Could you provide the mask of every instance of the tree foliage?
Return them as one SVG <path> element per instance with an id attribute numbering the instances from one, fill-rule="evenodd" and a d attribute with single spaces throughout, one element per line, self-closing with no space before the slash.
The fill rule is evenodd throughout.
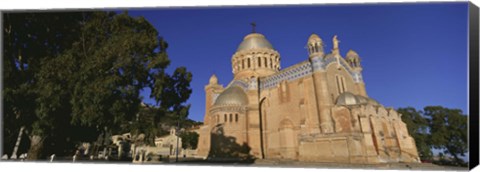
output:
<path id="1" fill-rule="evenodd" d="M 196 149 L 198 144 L 199 134 L 195 132 L 185 131 L 187 132 L 182 132 L 179 136 L 182 140 L 182 148 L 185 149 L 189 148 L 192 149 Z"/>
<path id="2" fill-rule="evenodd" d="M 432 147 L 438 149 L 442 149 L 444 153 L 449 154 L 458 162 L 461 162 L 460 156 L 465 156 L 465 154 L 468 150 L 467 129 L 467 116 L 462 114 L 462 111 L 458 109 L 451 109 L 439 106 L 428 106 L 424 108 L 424 114 L 428 119 L 430 124 L 431 136 L 431 142 Z"/>
<path id="3" fill-rule="evenodd" d="M 8 27 L 13 29 L 4 31 L 6 46 L 7 57 L 4 64 L 9 65 L 5 73 L 8 81 L 17 81 L 5 86 L 3 91 L 8 98 L 6 102 L 8 110 L 5 116 L 11 121 L 20 121 L 25 125 L 29 126 L 30 135 L 39 137 L 42 142 L 36 143 L 43 146 L 43 140 L 48 137 L 52 138 L 46 146 L 55 146 L 56 140 L 68 140 L 71 145 L 73 137 L 78 141 L 94 141 L 107 127 L 108 133 L 118 133 L 125 132 L 144 133 L 151 138 L 156 135 L 154 129 L 160 121 L 161 117 L 170 114 L 177 115 L 180 120 L 188 116 L 189 105 L 184 104 L 191 94 L 190 82 L 193 75 L 184 67 L 179 67 L 171 75 L 165 72 L 170 63 L 166 50 L 168 45 L 158 34 L 157 30 L 144 18 L 132 18 L 127 13 L 117 14 L 113 12 L 96 12 L 88 13 L 80 12 L 78 13 L 55 13 L 48 17 L 56 19 L 54 23 L 48 23 L 56 27 L 44 29 L 37 37 L 46 38 L 33 43 L 28 39 L 35 28 L 42 27 L 41 23 L 49 20 L 45 16 L 38 14 L 31 16 L 26 15 L 22 21 L 13 20 L 17 15 L 11 14 L 11 19 L 6 21 Z M 150 97 L 154 98 L 159 106 L 151 110 L 142 110 L 140 92 L 147 88 L 151 90 Z M 40 53 L 20 54 L 16 51 L 19 46 L 22 51 L 29 52 L 33 48 Z M 21 25 L 30 25 L 29 22 L 39 25 L 33 28 L 22 28 Z M 26 119 L 19 119 L 16 114 L 22 114 Z M 45 47 L 35 48 L 41 44 Z M 24 103 L 31 106 L 25 107 Z M 19 87 L 25 84 L 25 88 Z"/>
<path id="4" fill-rule="evenodd" d="M 462 165 L 463 161 L 460 157 L 465 155 L 468 151 L 467 136 L 467 116 L 463 114 L 461 110 L 447 108 L 440 106 L 426 106 L 423 111 L 418 111 L 412 107 L 400 108 L 397 111 L 402 114 L 402 120 L 406 123 L 409 132 L 415 140 L 418 151 L 421 159 L 426 160 L 432 160 L 433 156 L 432 151 L 433 148 L 443 151 L 442 155 L 449 155 L 453 157 L 456 165 Z"/>
<path id="5" fill-rule="evenodd" d="M 10 153 L 14 146 L 17 135 L 21 126 L 27 126 L 27 132 L 31 135 L 39 132 L 34 129 L 43 126 L 48 125 L 49 121 L 39 122 L 35 122 L 40 120 L 36 113 L 38 107 L 36 103 L 37 94 L 36 87 L 37 80 L 34 75 L 39 72 L 42 67 L 42 61 L 53 58 L 71 47 L 71 42 L 79 37 L 80 29 L 80 22 L 84 16 L 88 16 L 91 13 L 79 12 L 68 13 L 66 16 L 56 12 L 30 13 L 12 13 L 3 13 L 4 24 L 3 37 L 4 48 L 3 61 L 3 87 L 2 92 L 4 116 L 3 125 L 4 131 L 4 149 L 5 153 Z"/>

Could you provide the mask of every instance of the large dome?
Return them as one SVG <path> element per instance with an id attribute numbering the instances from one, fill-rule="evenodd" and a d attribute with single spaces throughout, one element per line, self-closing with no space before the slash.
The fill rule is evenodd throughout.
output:
<path id="1" fill-rule="evenodd" d="M 231 86 L 225 90 L 219 95 L 214 104 L 215 105 L 247 105 L 248 103 L 248 98 L 243 89 L 237 86 Z"/>
<path id="2" fill-rule="evenodd" d="M 237 52 L 239 51 L 253 49 L 263 49 L 261 48 L 273 49 L 273 47 L 270 43 L 265 37 L 264 35 L 257 33 L 252 33 L 244 37 L 243 41 L 242 41 L 237 50 Z"/>

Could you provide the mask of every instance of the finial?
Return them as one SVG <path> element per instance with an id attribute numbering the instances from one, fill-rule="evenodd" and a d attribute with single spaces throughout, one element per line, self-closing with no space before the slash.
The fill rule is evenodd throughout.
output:
<path id="1" fill-rule="evenodd" d="M 256 23 L 255 22 L 251 22 L 250 24 L 252 27 L 252 33 L 256 33 L 255 29 L 256 25 Z"/>

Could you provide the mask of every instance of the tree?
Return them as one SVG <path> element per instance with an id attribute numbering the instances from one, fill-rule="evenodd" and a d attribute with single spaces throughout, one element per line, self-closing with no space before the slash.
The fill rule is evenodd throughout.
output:
<path id="1" fill-rule="evenodd" d="M 64 51 L 70 48 L 73 41 L 78 38 L 79 34 L 80 21 L 90 14 L 85 12 L 62 13 L 54 12 L 32 13 L 12 13 L 3 14 L 4 23 L 3 38 L 4 47 L 3 70 L 3 100 L 4 119 L 3 123 L 4 133 L 4 150 L 9 152 L 12 148 L 19 130 L 22 126 L 26 127 L 26 132 L 32 133 L 32 124 L 39 118 L 35 115 L 36 109 L 36 99 L 37 95 L 34 88 L 37 81 L 33 76 L 42 68 L 41 61 L 45 59 L 53 58 Z"/>
<path id="2" fill-rule="evenodd" d="M 423 116 L 421 111 L 417 111 L 415 108 L 411 107 L 407 107 L 405 108 L 399 108 L 398 107 L 397 112 L 401 114 L 402 121 L 406 124 L 409 134 L 414 138 L 420 158 L 423 160 L 431 160 L 433 155 L 432 156 L 431 143 L 429 137 L 430 134 L 428 133 L 429 129 L 429 124 L 426 118 Z"/>
<path id="3" fill-rule="evenodd" d="M 182 140 L 182 148 L 185 149 L 189 148 L 194 149 L 196 149 L 198 144 L 199 133 L 193 132 L 185 131 L 187 132 L 183 132 L 179 135 Z"/>
<path id="4" fill-rule="evenodd" d="M 440 149 L 444 151 L 444 153 L 449 154 L 453 157 L 457 164 L 461 164 L 463 161 L 459 156 L 465 156 L 465 154 L 468 150 L 467 137 L 467 116 L 462 114 L 462 111 L 458 109 L 451 109 L 439 106 L 428 106 L 424 108 L 424 113 L 428 120 L 430 129 L 431 137 L 430 137 L 432 146 L 433 148 Z"/>
<path id="5" fill-rule="evenodd" d="M 154 143 L 155 137 L 159 134 L 157 128 L 158 128 L 158 124 L 165 115 L 165 113 L 160 108 L 153 106 L 142 104 L 138 113 L 135 120 L 132 121 L 131 125 L 129 125 L 128 132 L 129 130 L 133 136 L 138 135 L 143 133 L 145 136 L 145 143 L 151 145 L 155 144 Z"/>
<path id="6" fill-rule="evenodd" d="M 193 75 L 187 71 L 185 67 L 180 67 L 176 69 L 172 75 L 166 74 L 166 80 L 161 80 L 164 82 L 160 86 L 161 90 L 156 90 L 150 97 L 155 99 L 159 105 L 158 107 L 154 106 L 144 106 L 140 111 L 139 115 L 131 127 L 131 130 L 133 134 L 145 133 L 149 144 L 153 144 L 155 136 L 159 136 L 168 132 L 168 130 L 173 126 L 177 126 L 179 122 L 183 125 L 186 121 L 188 124 L 188 111 L 191 105 L 186 105 L 184 104 L 188 99 L 192 91 L 190 84 Z M 162 126 L 167 126 L 167 130 L 163 129 Z"/>
<path id="7" fill-rule="evenodd" d="M 29 88 L 33 95 L 31 99 L 34 106 L 29 135 L 32 139 L 29 154 L 29 159 L 37 159 L 45 146 L 55 146 L 51 144 L 43 144 L 47 137 L 69 141 L 71 136 L 76 136 L 75 141 L 93 141 L 103 132 L 113 133 L 128 132 L 133 128 L 128 126 L 137 120 L 141 105 L 140 91 L 145 88 L 150 88 L 160 107 L 152 116 L 141 116 L 149 118 L 160 119 L 157 117 L 170 113 L 188 115 L 188 106 L 183 103 L 189 98 L 191 91 L 189 83 L 192 75 L 183 67 L 177 68 L 172 76 L 165 72 L 170 62 L 166 53 L 167 43 L 159 37 L 155 28 L 142 17 L 132 18 L 127 13 L 117 14 L 110 12 L 94 12 L 87 15 L 82 13 L 82 17 L 78 24 L 78 33 L 76 39 L 72 39 L 68 48 L 59 53 L 53 54 L 36 62 L 38 69 L 33 74 L 33 82 L 29 82 Z M 60 133 L 65 133 L 67 127 L 74 129 L 66 135 Z M 145 129 L 138 128 L 134 131 L 140 131 Z"/>
<path id="8" fill-rule="evenodd" d="M 421 159 L 426 160 L 432 160 L 432 148 L 444 151 L 438 155 L 442 157 L 447 154 L 451 155 L 454 159 L 453 165 L 465 165 L 460 156 L 464 156 L 468 150 L 467 143 L 467 116 L 462 114 L 462 111 L 458 109 L 451 109 L 440 106 L 425 106 L 423 112 L 410 107 L 404 108 L 399 108 L 397 111 L 402 114 L 402 120 L 406 123 L 409 132 L 415 140 L 419 154 Z M 444 158 L 440 163 L 445 163 L 447 162 Z"/>
<path id="9" fill-rule="evenodd" d="M 167 74 L 168 78 L 165 85 L 161 87 L 161 92 L 156 91 L 152 93 L 151 98 L 155 99 L 162 109 L 166 109 L 167 113 L 166 115 L 170 117 L 176 124 L 179 130 L 182 126 L 183 122 L 188 118 L 190 105 L 188 104 L 184 104 L 188 99 L 193 90 L 190 87 L 190 83 L 192 79 L 192 74 L 187 71 L 185 67 L 178 67 L 174 72 L 172 76 L 168 75 Z"/>

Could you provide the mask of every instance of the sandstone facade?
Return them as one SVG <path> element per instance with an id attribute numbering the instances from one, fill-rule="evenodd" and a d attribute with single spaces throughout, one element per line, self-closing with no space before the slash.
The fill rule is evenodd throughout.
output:
<path id="1" fill-rule="evenodd" d="M 234 78 L 226 87 L 218 84 L 218 80 L 214 74 L 205 87 L 206 97 L 204 124 L 199 131 L 200 136 L 197 153 L 206 158 L 219 158 L 240 157 L 248 154 L 256 158 L 277 159 L 286 159 L 304 161 L 328 162 L 363 163 L 401 162 L 418 162 L 419 160 L 415 144 L 399 114 L 394 109 L 385 107 L 367 95 L 363 79 L 359 55 L 351 49 L 344 58 L 339 54 L 338 38 L 334 36 L 332 42 L 333 48 L 329 54 L 325 53 L 322 39 L 313 33 L 309 38 L 307 44 L 309 54 L 304 61 L 283 69 L 280 64 L 281 60 L 280 55 L 263 35 L 258 33 L 252 33 L 246 36 L 231 59 Z"/>

